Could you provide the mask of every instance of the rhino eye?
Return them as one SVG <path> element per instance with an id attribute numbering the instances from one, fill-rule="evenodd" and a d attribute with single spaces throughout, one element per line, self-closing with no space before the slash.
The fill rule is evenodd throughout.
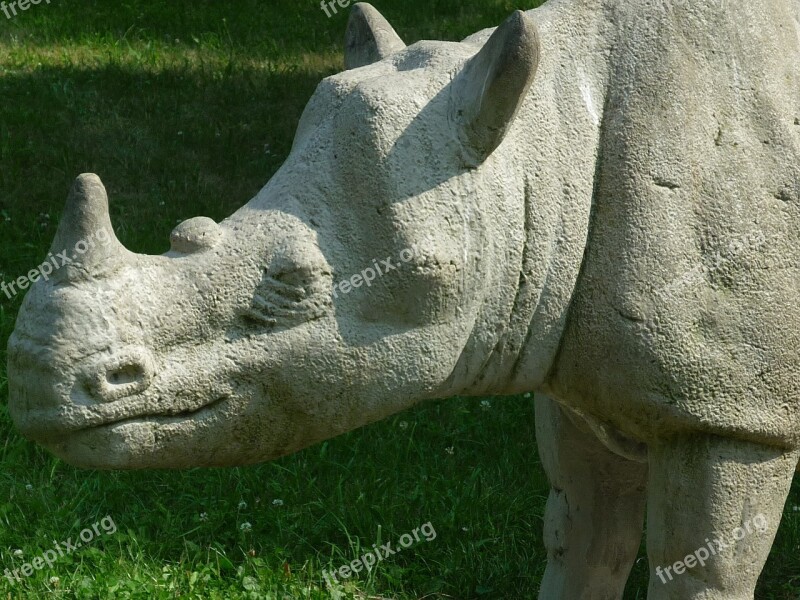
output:
<path id="1" fill-rule="evenodd" d="M 304 292 L 313 282 L 313 275 L 310 271 L 302 269 L 297 269 L 286 272 L 278 273 L 271 278 L 281 286 L 285 286 L 287 292 L 291 293 L 295 290 L 301 290 Z"/>
<path id="2" fill-rule="evenodd" d="M 330 281 L 330 274 L 318 273 L 308 269 L 299 268 L 272 274 L 266 271 L 255 291 L 251 305 L 244 315 L 247 320 L 264 325 L 296 324 L 322 317 L 331 310 L 330 285 L 325 285 L 325 281 Z"/>

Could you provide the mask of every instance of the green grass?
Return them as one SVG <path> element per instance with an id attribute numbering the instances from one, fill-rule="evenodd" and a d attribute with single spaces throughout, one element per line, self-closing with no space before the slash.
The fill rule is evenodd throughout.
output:
<path id="1" fill-rule="evenodd" d="M 369 576 L 360 575 L 341 590 L 340 598 L 442 598 L 513 599 L 534 597 L 544 568 L 542 517 L 548 488 L 535 451 L 532 399 L 492 398 L 487 408 L 477 399 L 454 399 L 428 404 L 270 464 L 236 469 L 107 473 L 76 470 L 22 439 L 12 427 L 4 404 L 0 404 L 0 570 L 17 567 L 109 514 L 119 529 L 13 586 L 0 577 L 0 598 L 330 598 L 321 571 L 346 564 L 377 542 L 391 541 L 429 521 L 438 535 L 382 562 Z M 70 183 L 79 172 L 98 172 L 110 191 L 113 220 L 122 241 L 135 252 L 161 253 L 167 249 L 169 232 L 178 221 L 201 214 L 221 220 L 252 197 L 287 156 L 298 117 L 319 80 L 339 70 L 346 13 L 327 19 L 316 1 L 278 2 L 144 1 L 54 0 L 7 20 L 0 13 L 0 280 L 12 280 L 39 264 L 49 248 Z M 406 0 L 375 3 L 408 42 L 426 38 L 458 40 L 481 28 L 498 24 L 515 8 L 532 8 L 535 0 Z M 762 579 L 758 598 L 785 599 L 800 597 L 800 513 L 789 510 Z M 0 397 L 6 398 L 5 347 L 20 301 L 0 299 Z M 647 567 L 643 552 L 628 586 L 627 599 L 645 598 Z M 796 485 L 787 506 L 800 503 Z"/>

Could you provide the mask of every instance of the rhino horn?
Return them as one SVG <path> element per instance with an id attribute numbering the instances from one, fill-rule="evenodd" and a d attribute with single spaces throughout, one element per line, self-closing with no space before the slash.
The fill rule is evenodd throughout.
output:
<path id="1" fill-rule="evenodd" d="M 406 48 L 405 44 L 386 19 L 371 5 L 367 3 L 356 3 L 352 9 L 347 27 L 345 41 L 345 68 L 349 70 L 377 62 L 392 54 Z"/>
<path id="2" fill-rule="evenodd" d="M 93 174 L 82 174 L 75 181 L 69 194 L 63 214 L 50 251 L 55 260 L 62 263 L 61 268 L 54 273 L 53 280 L 57 282 L 64 282 L 101 276 L 119 266 L 122 261 L 131 254 L 119 241 L 114 233 L 110 218 L 107 193 L 99 177 Z"/>
<path id="3" fill-rule="evenodd" d="M 539 35 L 533 20 L 520 10 L 513 13 L 491 36 L 479 52 L 468 61 L 453 83 L 451 99 L 451 118 L 458 128 L 458 135 L 464 149 L 464 162 L 470 167 L 477 167 L 492 153 L 503 140 L 524 100 L 538 68 L 540 50 Z"/>

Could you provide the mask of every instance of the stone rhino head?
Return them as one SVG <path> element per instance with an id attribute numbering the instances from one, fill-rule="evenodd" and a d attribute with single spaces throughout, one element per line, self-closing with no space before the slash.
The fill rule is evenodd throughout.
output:
<path id="1" fill-rule="evenodd" d="M 273 459 L 394 413 L 422 400 L 460 394 L 531 390 L 547 369 L 559 336 L 553 332 L 542 353 L 524 357 L 531 316 L 539 305 L 544 275 L 532 268 L 521 274 L 530 254 L 529 180 L 521 163 L 529 151 L 513 124 L 530 100 L 528 92 L 539 63 L 539 34 L 530 17 L 518 11 L 493 32 L 483 32 L 461 43 L 422 42 L 406 47 L 388 23 L 369 5 L 356 5 L 348 27 L 345 72 L 323 80 L 305 109 L 288 160 L 253 200 L 219 225 L 206 217 L 187 220 L 173 231 L 171 250 L 160 257 L 131 253 L 113 236 L 105 190 L 97 175 L 81 175 L 73 186 L 50 254 L 68 259 L 49 279 L 36 282 L 27 295 L 8 346 L 10 414 L 22 433 L 73 465 L 94 468 L 137 468 L 239 465 Z M 539 236 L 544 263 L 546 248 L 557 246 L 550 237 Z M 550 310 L 554 322 L 563 317 L 559 310 Z"/>

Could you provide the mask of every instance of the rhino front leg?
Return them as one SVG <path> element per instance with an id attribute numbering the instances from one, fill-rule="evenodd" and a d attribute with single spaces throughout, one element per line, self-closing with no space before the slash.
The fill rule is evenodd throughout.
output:
<path id="1" fill-rule="evenodd" d="M 536 432 L 540 456 L 551 486 L 545 513 L 545 543 L 548 553 L 548 561 L 539 596 L 540 600 L 617 600 L 622 598 L 625 584 L 639 548 L 642 535 L 646 500 L 647 465 L 620 457 L 608 450 L 578 418 L 572 418 L 554 401 L 546 397 L 536 396 Z"/>
<path id="2" fill-rule="evenodd" d="M 650 446 L 649 462 L 647 545 L 651 571 L 648 600 L 752 600 L 757 580 L 771 548 L 798 459 L 798 452 L 704 434 L 675 436 Z"/>

